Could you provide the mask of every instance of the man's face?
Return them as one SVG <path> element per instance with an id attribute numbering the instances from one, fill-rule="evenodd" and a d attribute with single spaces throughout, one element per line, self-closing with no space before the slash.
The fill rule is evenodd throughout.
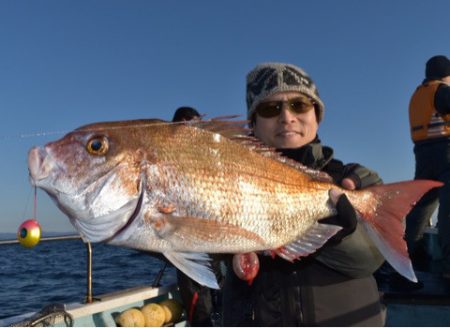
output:
<path id="1" fill-rule="evenodd" d="M 267 145 L 277 148 L 297 148 L 309 143 L 315 139 L 318 129 L 318 125 L 313 104 L 307 107 L 310 109 L 303 113 L 298 114 L 288 109 L 287 103 L 284 103 L 280 114 L 274 117 L 268 118 L 263 117 L 256 113 L 256 119 L 253 127 L 255 136 Z M 280 92 L 267 97 L 263 102 L 281 101 L 286 102 L 303 95 L 298 92 Z"/>

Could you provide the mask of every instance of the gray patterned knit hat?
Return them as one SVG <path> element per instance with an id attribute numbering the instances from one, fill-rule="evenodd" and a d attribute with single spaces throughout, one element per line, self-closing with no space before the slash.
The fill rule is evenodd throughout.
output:
<path id="1" fill-rule="evenodd" d="M 317 121 L 320 122 L 323 117 L 324 104 L 320 98 L 317 88 L 311 78 L 300 68 L 294 65 L 281 63 L 263 63 L 258 65 L 251 71 L 247 74 L 247 106 L 248 110 L 247 115 L 248 119 L 252 120 L 253 115 L 258 104 L 262 102 L 267 97 L 279 92 L 293 91 L 297 91 L 313 99 L 315 105 Z"/>

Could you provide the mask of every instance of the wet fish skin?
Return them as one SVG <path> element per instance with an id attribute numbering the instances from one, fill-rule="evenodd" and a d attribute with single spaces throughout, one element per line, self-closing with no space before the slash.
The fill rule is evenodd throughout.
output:
<path id="1" fill-rule="evenodd" d="M 329 199 L 329 190 L 336 189 L 346 194 L 383 253 L 401 273 L 414 280 L 414 275 L 399 228 L 394 229 L 397 235 L 385 237 L 386 227 L 398 226 L 415 201 L 425 192 L 440 183 L 427 181 L 378 186 L 358 191 L 348 191 L 337 186 L 322 173 L 309 170 L 280 157 L 272 151 L 259 145 L 248 138 L 236 138 L 234 130 L 219 122 L 197 122 L 193 124 L 173 124 L 157 120 L 139 120 L 90 124 L 78 129 L 59 140 L 48 144 L 43 148 L 32 148 L 29 154 L 29 170 L 32 183 L 49 194 L 84 238 L 94 242 L 103 242 L 138 249 L 161 252 L 174 264 L 188 275 L 203 284 L 216 288 L 215 278 L 207 269 L 208 258 L 202 253 L 244 253 L 263 250 L 273 250 L 279 255 L 289 260 L 308 255 L 323 245 L 340 227 L 319 223 L 320 219 L 337 214 Z M 400 199 L 403 203 L 398 211 L 395 199 Z"/>

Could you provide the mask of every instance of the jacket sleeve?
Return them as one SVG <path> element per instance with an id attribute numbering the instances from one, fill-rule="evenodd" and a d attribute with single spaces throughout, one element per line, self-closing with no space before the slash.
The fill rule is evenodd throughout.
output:
<path id="1" fill-rule="evenodd" d="M 436 92 L 434 102 L 435 100 L 435 105 L 436 109 L 440 114 L 445 115 L 450 113 L 450 86 L 446 84 L 441 84 L 437 90 Z"/>
<path id="2" fill-rule="evenodd" d="M 358 278 L 370 275 L 380 267 L 384 260 L 384 258 L 378 250 L 366 232 L 363 226 L 358 222 L 355 231 L 346 237 L 338 244 L 331 244 L 321 249 L 316 259 L 327 266 L 341 273 L 354 278 Z M 355 182 L 358 190 L 372 185 L 383 183 L 377 173 L 358 164 L 353 163 L 344 166 L 343 178 L 352 178 Z"/>
<path id="3" fill-rule="evenodd" d="M 356 185 L 356 189 L 362 189 L 367 187 L 373 185 L 381 184 L 383 181 L 376 172 L 365 167 L 355 163 L 351 163 L 344 166 L 343 174 L 343 178 L 350 178 L 354 181 Z"/>
<path id="4" fill-rule="evenodd" d="M 384 258 L 378 250 L 360 223 L 358 223 L 355 232 L 343 239 L 339 244 L 333 245 L 323 248 L 316 258 L 318 261 L 331 268 L 341 273 L 353 278 L 361 278 L 373 274 L 381 265 L 384 261 Z"/>

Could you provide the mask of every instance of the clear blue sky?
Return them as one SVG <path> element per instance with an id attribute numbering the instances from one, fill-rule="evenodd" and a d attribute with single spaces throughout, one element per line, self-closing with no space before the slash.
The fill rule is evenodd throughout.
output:
<path id="1" fill-rule="evenodd" d="M 303 67 L 317 84 L 326 107 L 324 121 L 318 131 L 322 141 L 334 147 L 336 157 L 348 162 L 359 162 L 378 171 L 386 182 L 412 179 L 414 172 L 414 161 L 408 129 L 407 109 L 410 95 L 423 78 L 425 61 L 434 54 L 450 55 L 449 20 L 450 0 L 421 1 L 409 0 L 338 1 L 332 0 L 298 1 L 236 0 L 219 1 L 123 0 L 69 1 L 0 0 L 0 153 L 0 232 L 15 232 L 22 221 L 32 215 L 32 189 L 28 181 L 27 152 L 33 146 L 61 137 L 61 133 L 39 136 L 41 132 L 67 132 L 81 125 L 96 121 L 122 120 L 153 117 L 170 119 L 175 109 L 182 105 L 192 105 L 208 117 L 245 113 L 245 74 L 258 63 L 266 61 L 288 62 Z M 68 221 L 44 192 L 38 191 L 38 217 L 44 231 L 74 231 Z"/>

